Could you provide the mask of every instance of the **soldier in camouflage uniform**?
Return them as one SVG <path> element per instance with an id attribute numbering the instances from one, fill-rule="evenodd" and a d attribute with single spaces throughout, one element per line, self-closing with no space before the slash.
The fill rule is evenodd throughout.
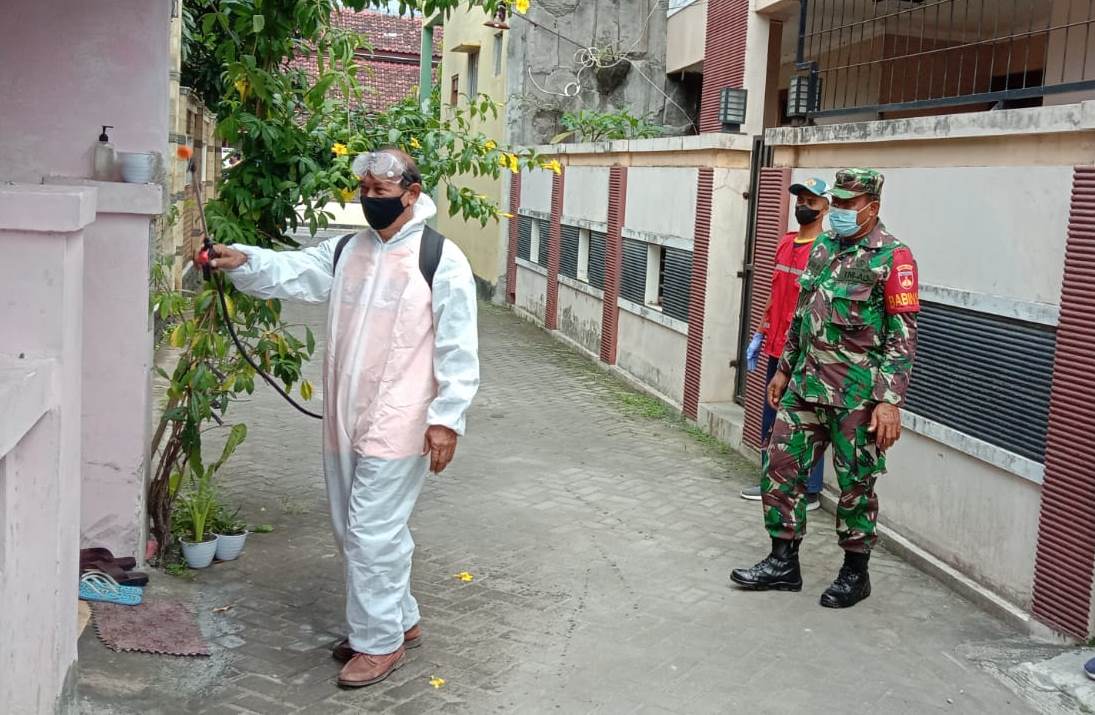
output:
<path id="1" fill-rule="evenodd" d="M 916 319 L 919 308 L 917 269 L 910 250 L 887 231 L 878 218 L 884 176 L 872 169 L 848 169 L 837 172 L 830 215 L 831 233 L 818 238 L 801 281 L 800 297 L 779 367 L 768 388 L 768 401 L 778 408 L 762 484 L 765 525 L 773 541 L 770 555 L 752 568 L 733 570 L 731 581 L 753 590 L 802 590 L 797 550 L 806 528 L 805 484 L 810 467 L 830 443 L 834 449 L 834 465 L 841 492 L 836 519 L 839 542 L 846 557 L 837 579 L 821 597 L 821 605 L 836 608 L 851 607 L 871 594 L 867 568 L 870 551 L 876 541 L 877 500 L 874 490 L 875 481 L 885 470 L 885 452 L 901 435 L 899 405 L 903 402 L 913 363 L 916 341 Z"/>

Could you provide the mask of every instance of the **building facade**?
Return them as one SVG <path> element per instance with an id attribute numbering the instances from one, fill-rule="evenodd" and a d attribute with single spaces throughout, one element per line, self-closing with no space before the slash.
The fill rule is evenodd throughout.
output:
<path id="1" fill-rule="evenodd" d="M 618 370 L 748 454 L 759 450 L 763 378 L 740 370 L 744 345 L 760 321 L 778 237 L 795 223 L 786 190 L 796 180 L 850 166 L 876 166 L 887 175 L 881 218 L 916 253 L 922 282 L 919 356 L 903 417 L 905 436 L 892 451 L 889 475 L 878 483 L 887 543 L 1013 622 L 1086 640 L 1092 633 L 1092 584 L 1095 559 L 1094 441 L 1076 431 L 1075 417 L 1095 388 L 1085 363 L 1092 351 L 1091 165 L 1095 160 L 1095 64 L 1084 49 L 1095 42 L 1095 18 L 1087 4 L 1064 0 L 1022 4 L 988 22 L 979 3 L 957 0 L 934 3 L 773 0 L 706 0 L 678 10 L 669 18 L 669 38 L 691 38 L 703 13 L 704 45 L 669 46 L 670 71 L 698 75 L 701 136 L 538 149 L 559 155 L 565 173 L 525 172 L 512 178 L 507 297 L 518 310 Z"/>

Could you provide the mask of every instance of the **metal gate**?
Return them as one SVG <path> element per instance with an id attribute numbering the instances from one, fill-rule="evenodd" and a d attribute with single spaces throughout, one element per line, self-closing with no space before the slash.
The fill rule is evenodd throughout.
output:
<path id="1" fill-rule="evenodd" d="M 754 137 L 751 158 L 746 237 L 742 270 L 737 274 L 742 280 L 742 289 L 738 347 L 735 359 L 731 363 L 731 367 L 744 368 L 745 362 L 745 354 L 750 338 L 750 320 L 752 293 L 754 282 L 754 258 L 756 242 L 761 170 L 772 165 L 773 149 L 765 144 L 763 135 Z M 741 405 L 745 403 L 746 374 L 744 369 L 737 369 L 735 381 L 734 401 Z"/>

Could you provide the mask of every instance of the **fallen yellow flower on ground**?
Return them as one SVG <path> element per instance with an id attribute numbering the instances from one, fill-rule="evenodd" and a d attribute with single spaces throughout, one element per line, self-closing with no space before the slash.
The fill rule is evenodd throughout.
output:
<path id="1" fill-rule="evenodd" d="M 446 681 L 442 678 L 435 676 L 429 680 L 430 685 L 436 689 L 440 688 L 446 684 Z"/>
<path id="2" fill-rule="evenodd" d="M 474 577 L 470 572 L 464 571 L 454 575 L 454 578 L 461 580 L 463 582 L 469 582 L 473 581 Z"/>

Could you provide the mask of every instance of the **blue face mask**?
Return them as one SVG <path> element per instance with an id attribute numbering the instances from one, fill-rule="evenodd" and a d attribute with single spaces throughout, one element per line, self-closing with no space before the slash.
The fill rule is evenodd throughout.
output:
<path id="1" fill-rule="evenodd" d="M 846 209 L 834 207 L 830 209 L 828 216 L 831 229 L 838 236 L 844 238 L 853 236 L 861 230 L 862 226 L 858 221 L 859 214 L 863 209 L 858 210 Z"/>

